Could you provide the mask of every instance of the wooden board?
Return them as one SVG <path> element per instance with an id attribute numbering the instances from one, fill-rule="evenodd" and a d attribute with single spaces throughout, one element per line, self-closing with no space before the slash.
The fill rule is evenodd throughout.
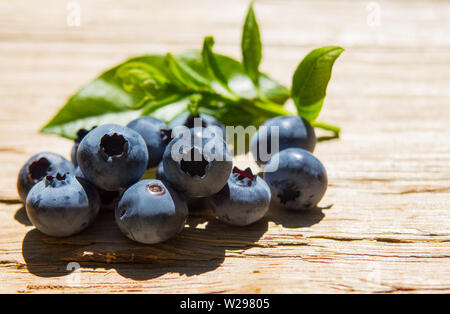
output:
<path id="1" fill-rule="evenodd" d="M 58 109 L 73 92 L 100 72 L 130 56 L 200 47 L 204 35 L 215 35 L 217 51 L 239 57 L 241 27 L 248 1 L 179 1 L 80 1 L 81 27 L 69 27 L 66 22 L 68 13 L 66 1 L 0 1 L 0 179 L 0 292 L 19 293 L 73 292 L 88 293 L 108 292 L 195 293 L 247 292 L 254 293 L 329 292 L 450 292 L 450 36 L 450 3 L 446 1 L 378 1 L 380 20 L 373 19 L 374 9 L 365 1 L 256 1 L 255 10 L 261 24 L 264 46 L 263 69 L 288 86 L 296 65 L 308 51 L 319 46 L 337 44 L 347 48 L 335 65 L 321 120 L 341 125 L 342 139 L 318 144 L 316 153 L 328 170 L 330 186 L 320 206 L 333 205 L 328 210 L 299 214 L 272 209 L 264 220 L 248 228 L 232 228 L 215 221 L 208 211 L 194 212 L 187 228 L 176 238 L 160 245 L 144 246 L 129 241 L 120 234 L 110 213 L 102 213 L 94 225 L 80 235 L 65 239 L 55 239 L 41 235 L 31 226 L 18 199 L 15 184 L 19 168 L 30 155 L 40 151 L 53 151 L 68 156 L 72 143 L 63 139 L 38 134 L 38 130 Z M 82 267 L 72 274 L 67 269 L 73 261 Z"/>

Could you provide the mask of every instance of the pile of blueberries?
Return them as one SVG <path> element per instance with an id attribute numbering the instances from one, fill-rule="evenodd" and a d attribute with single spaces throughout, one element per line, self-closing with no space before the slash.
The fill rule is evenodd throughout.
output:
<path id="1" fill-rule="evenodd" d="M 267 212 L 270 204 L 297 211 L 315 208 L 325 193 L 327 186 L 327 177 L 325 169 L 321 162 L 311 154 L 317 141 L 314 130 L 307 121 L 297 116 L 282 116 L 267 120 L 263 125 L 267 127 L 278 126 L 279 148 L 277 152 L 270 152 L 271 135 L 269 127 L 263 134 L 260 128 L 253 136 L 250 143 L 251 152 L 257 152 L 260 146 L 268 147 L 269 158 L 266 163 L 256 154 L 256 160 L 263 170 L 261 176 L 253 174 L 250 168 L 243 170 L 233 167 L 233 161 L 225 139 L 213 131 L 218 128 L 225 130 L 224 126 L 213 117 L 205 114 L 193 115 L 187 112 L 173 120 L 169 125 L 153 117 L 145 116 L 130 122 L 126 127 L 115 124 L 107 124 L 95 127 L 89 131 L 82 129 L 78 132 L 71 154 L 72 162 L 57 154 L 47 152 L 39 153 L 31 157 L 19 171 L 17 187 L 21 200 L 25 204 L 27 215 L 35 227 L 47 236 L 66 237 L 80 232 L 92 223 L 100 210 L 114 210 L 116 222 L 122 233 L 129 238 L 140 243 L 153 244 L 165 241 L 176 235 L 183 229 L 190 208 L 195 208 L 201 203 L 210 205 L 219 220 L 232 225 L 245 226 L 260 220 Z M 142 179 L 147 169 L 157 167 L 156 179 Z M 275 166 L 276 171 L 264 172 L 264 167 Z M 193 127 L 194 119 L 201 120 L 201 127 Z M 189 136 L 175 130 L 182 125 Z M 173 151 L 178 152 L 181 158 L 173 158 Z M 218 150 L 222 158 L 217 158 Z"/>

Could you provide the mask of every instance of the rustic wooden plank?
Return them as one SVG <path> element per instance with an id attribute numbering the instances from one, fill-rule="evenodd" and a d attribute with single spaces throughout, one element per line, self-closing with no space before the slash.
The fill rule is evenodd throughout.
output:
<path id="1" fill-rule="evenodd" d="M 323 45 L 338 44 L 347 48 L 336 64 L 321 120 L 342 125 L 342 139 L 319 144 L 316 153 L 328 169 L 330 185 L 321 206 L 333 205 L 330 209 L 301 214 L 272 209 L 264 220 L 248 228 L 232 228 L 216 222 L 208 210 L 194 212 L 186 229 L 176 238 L 155 246 L 138 245 L 124 238 L 115 226 L 111 213 L 102 213 L 94 225 L 80 235 L 66 239 L 55 239 L 41 235 L 30 224 L 16 194 L 15 185 L 18 168 L 32 154 L 46 149 L 69 156 L 71 142 L 56 137 L 40 135 L 36 132 L 76 89 L 103 70 L 133 55 L 198 48 L 206 31 L 216 37 L 218 51 L 239 57 L 240 28 L 248 2 L 244 1 L 178 1 L 79 1 L 82 11 L 82 27 L 72 28 L 66 25 L 66 3 L 41 0 L 30 5 L 28 1 L 0 2 L 0 161 L 0 292 L 254 292 L 258 293 L 289 292 L 450 292 L 450 150 L 449 107 L 450 57 L 450 3 L 443 1 L 379 1 L 381 12 L 380 26 L 367 25 L 367 1 L 256 1 L 255 10 L 260 20 L 265 48 L 262 68 L 287 85 L 298 62 L 310 49 Z M 78 273 L 71 274 L 65 269 L 71 261 L 82 265 Z"/>

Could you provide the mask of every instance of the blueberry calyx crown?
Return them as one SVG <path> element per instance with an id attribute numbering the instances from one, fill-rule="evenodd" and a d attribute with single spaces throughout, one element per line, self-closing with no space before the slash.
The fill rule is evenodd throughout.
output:
<path id="1" fill-rule="evenodd" d="M 282 190 L 278 195 L 279 198 L 281 203 L 286 205 L 288 202 L 293 201 L 294 201 L 300 196 L 301 192 L 292 185 L 287 185 L 287 186 L 282 189 Z"/>
<path id="2" fill-rule="evenodd" d="M 163 187 L 156 183 L 154 183 L 146 186 L 147 189 L 150 194 L 155 195 L 163 195 L 165 193 L 165 189 Z"/>
<path id="3" fill-rule="evenodd" d="M 193 177 L 198 176 L 196 177 L 203 178 L 206 174 L 206 170 L 209 165 L 209 163 L 205 158 L 201 151 L 195 147 L 190 149 L 187 153 L 185 153 L 183 157 L 180 161 L 180 167 L 182 171 L 189 175 Z"/>
<path id="4" fill-rule="evenodd" d="M 33 183 L 37 183 L 38 182 L 45 177 L 51 168 L 51 164 L 49 160 L 47 158 L 43 157 L 33 162 L 28 166 L 28 180 Z"/>
<path id="5" fill-rule="evenodd" d="M 66 173 L 61 174 L 58 172 L 55 176 L 49 175 L 48 174 L 45 178 L 45 186 L 57 187 L 68 183 L 68 172 Z"/>
<path id="6" fill-rule="evenodd" d="M 256 178 L 256 175 L 254 175 L 251 169 L 252 168 L 247 167 L 245 170 L 241 170 L 235 166 L 232 171 L 232 175 L 233 174 L 236 181 L 240 183 L 245 185 L 250 186 L 252 185 Z"/>
<path id="7" fill-rule="evenodd" d="M 100 152 L 107 161 L 111 158 L 119 158 L 123 156 L 127 153 L 129 146 L 128 141 L 123 137 L 125 136 L 115 133 L 111 135 L 106 134 L 101 138 L 100 145 Z"/>

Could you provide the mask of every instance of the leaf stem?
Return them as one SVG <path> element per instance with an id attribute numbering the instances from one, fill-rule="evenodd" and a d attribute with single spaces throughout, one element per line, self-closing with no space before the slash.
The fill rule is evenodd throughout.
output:
<path id="1" fill-rule="evenodd" d="M 331 136 L 327 136 L 319 137 L 318 139 L 319 141 L 323 141 L 332 139 L 339 138 L 341 129 L 339 127 L 324 123 L 322 122 L 314 121 L 310 124 L 314 127 L 322 129 L 328 131 L 330 131 L 334 134 Z"/>

